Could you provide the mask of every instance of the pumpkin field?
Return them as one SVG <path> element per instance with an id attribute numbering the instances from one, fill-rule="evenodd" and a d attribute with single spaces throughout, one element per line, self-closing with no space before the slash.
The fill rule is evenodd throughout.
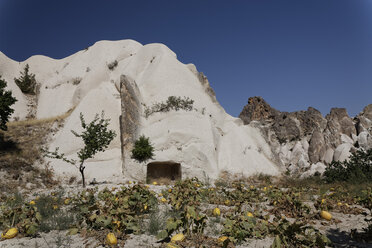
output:
<path id="1" fill-rule="evenodd" d="M 2 197 L 0 207 L 0 227 L 2 231 L 0 247 L 166 247 L 170 248 L 185 247 L 365 247 L 371 247 L 372 237 L 372 190 L 370 185 L 329 184 L 319 184 L 312 182 L 273 181 L 269 176 L 260 180 L 219 180 L 214 184 L 204 183 L 196 178 L 183 180 L 171 185 L 166 185 L 156 182 L 145 184 L 129 181 L 122 185 L 98 185 L 79 190 L 75 187 L 45 191 L 29 194 L 15 194 Z M 48 237 L 56 237 L 51 242 Z"/>

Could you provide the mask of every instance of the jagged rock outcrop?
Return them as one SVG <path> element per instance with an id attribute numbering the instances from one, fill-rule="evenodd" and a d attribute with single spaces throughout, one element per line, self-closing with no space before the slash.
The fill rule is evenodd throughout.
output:
<path id="1" fill-rule="evenodd" d="M 323 172 L 325 165 L 333 160 L 342 161 L 349 158 L 350 153 L 359 148 L 367 149 L 372 148 L 372 104 L 365 107 L 362 112 L 353 119 L 349 117 L 345 108 L 332 108 L 329 114 L 323 117 L 321 113 L 314 108 L 310 107 L 305 111 L 287 112 L 281 112 L 273 108 L 261 97 L 251 97 L 239 116 L 246 125 L 252 125 L 259 128 L 270 145 L 277 163 L 285 167 L 294 174 L 301 174 L 308 175 L 316 171 Z"/>
<path id="2" fill-rule="evenodd" d="M 266 102 L 262 97 L 253 97 L 249 98 L 248 103 L 243 109 L 239 117 L 243 120 L 244 124 L 248 124 L 252 121 L 256 121 L 271 120 L 275 119 L 275 117 L 279 115 L 279 111 L 273 108 L 268 104 Z"/>

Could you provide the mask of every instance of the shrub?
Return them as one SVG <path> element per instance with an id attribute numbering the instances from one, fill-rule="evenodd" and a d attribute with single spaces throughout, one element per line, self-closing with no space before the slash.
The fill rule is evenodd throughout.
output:
<path id="1" fill-rule="evenodd" d="M 28 94 L 35 95 L 36 91 L 36 82 L 35 75 L 31 73 L 29 73 L 29 66 L 27 63 L 24 69 L 24 72 L 21 72 L 21 76 L 17 79 L 18 78 L 14 78 L 15 83 L 16 83 L 23 93 Z"/>
<path id="2" fill-rule="evenodd" d="M 107 65 L 107 66 L 109 70 L 113 70 L 117 67 L 118 63 L 118 61 L 116 60 L 112 62 Z"/>
<path id="3" fill-rule="evenodd" d="M 193 107 L 194 100 L 191 99 L 187 97 L 182 97 L 184 98 L 173 96 L 169 96 L 165 103 L 164 102 L 156 103 L 150 108 L 149 107 L 145 107 L 145 114 L 146 118 L 152 114 L 158 112 L 170 112 L 168 111 L 173 110 L 177 111 L 181 109 L 188 111 L 192 111 Z"/>
<path id="4" fill-rule="evenodd" d="M 84 163 L 87 159 L 92 158 L 97 153 L 105 150 L 116 135 L 116 133 L 112 130 L 108 130 L 109 119 L 104 119 L 104 112 L 102 112 L 100 119 L 97 113 L 93 121 L 88 124 L 85 121 L 82 113 L 80 113 L 80 117 L 82 128 L 86 130 L 79 134 L 72 130 L 70 131 L 77 137 L 81 137 L 85 145 L 81 150 L 77 152 L 79 160 L 79 170 L 81 174 L 83 183 L 83 187 L 85 187 L 85 179 L 84 172 L 85 168 Z M 45 156 L 51 158 L 60 159 L 71 164 L 76 165 L 78 161 L 67 159 L 63 153 L 59 153 L 59 148 L 57 147 L 54 152 L 45 151 Z"/>
<path id="5" fill-rule="evenodd" d="M 151 144 L 148 137 L 147 139 L 143 134 L 139 139 L 135 141 L 135 145 L 133 149 L 132 150 L 132 155 L 131 157 L 139 162 L 144 162 L 148 160 L 153 158 L 154 154 L 153 155 L 154 148 Z"/>
<path id="6" fill-rule="evenodd" d="M 53 230 L 65 230 L 71 227 L 75 223 L 77 218 L 75 213 L 71 212 L 71 210 L 68 211 L 60 209 L 63 203 L 62 195 L 60 194 L 54 197 L 46 195 L 41 195 L 37 201 L 36 200 L 36 205 L 37 209 L 41 216 L 39 225 L 38 229 L 43 232 L 49 232 Z"/>
<path id="7" fill-rule="evenodd" d="M 372 182 L 372 149 L 366 150 L 360 149 L 351 155 L 349 161 L 345 161 L 341 162 L 332 161 L 332 163 L 328 165 L 324 173 L 324 177 L 326 182 L 330 183 L 338 181 L 341 181 L 353 183 Z"/>
<path id="8" fill-rule="evenodd" d="M 82 78 L 80 77 L 76 77 L 72 79 L 72 83 L 73 85 L 77 85 L 80 84 L 81 80 L 82 82 Z"/>
<path id="9" fill-rule="evenodd" d="M 0 78 L 0 129 L 6 131 L 7 129 L 6 123 L 8 122 L 10 116 L 14 111 L 15 110 L 9 107 L 14 104 L 17 100 L 13 97 L 11 91 L 5 91 L 5 86 L 6 88 L 7 83 L 5 80 L 1 79 L 1 75 Z"/>

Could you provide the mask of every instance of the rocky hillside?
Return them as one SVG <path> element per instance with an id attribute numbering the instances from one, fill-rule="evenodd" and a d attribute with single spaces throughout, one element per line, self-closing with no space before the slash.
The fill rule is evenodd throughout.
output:
<path id="1" fill-rule="evenodd" d="M 348 158 L 351 152 L 359 148 L 367 149 L 372 148 L 372 104 L 365 107 L 362 112 L 353 118 L 349 117 L 345 108 L 332 108 L 329 114 L 323 117 L 321 113 L 314 108 L 310 107 L 305 111 L 287 112 L 282 112 L 271 107 L 262 97 L 251 97 L 239 116 L 243 121 L 245 125 L 255 126 L 260 129 L 266 140 L 269 144 L 274 155 L 276 163 L 280 166 L 285 166 L 290 173 L 295 174 L 309 175 L 317 171 L 323 172 L 326 164 L 333 160 L 338 161 L 342 161 Z"/>
<path id="2" fill-rule="evenodd" d="M 117 135 L 105 152 L 97 154 L 95 158 L 88 160 L 85 173 L 88 182 L 92 180 L 118 182 L 124 178 L 142 181 L 146 179 L 147 164 L 140 164 L 131 158 L 129 153 L 131 145 L 138 136 L 143 134 L 148 137 L 155 148 L 155 157 L 150 162 L 173 163 L 180 164 L 183 178 L 197 176 L 202 179 L 216 179 L 222 171 L 247 176 L 259 173 L 275 175 L 280 174 L 281 170 L 273 160 L 274 157 L 269 146 L 257 128 L 243 125 L 242 121 L 227 114 L 217 101 L 206 77 L 192 64 L 184 64 L 177 60 L 176 54 L 163 44 L 152 44 L 144 45 L 132 40 L 101 41 L 68 57 L 58 60 L 38 55 L 21 62 L 13 61 L 0 52 L 0 74 L 8 83 L 8 87 L 18 100 L 14 107 L 13 121 L 29 118 L 43 119 L 58 116 L 70 111 L 71 115 L 66 118 L 63 126 L 52 136 L 48 145 L 51 152 L 57 147 L 70 159 L 76 159 L 76 153 L 83 145 L 82 141 L 73 135 L 70 130 L 81 132 L 80 113 L 83 113 L 85 120 L 89 122 L 98 114 L 105 111 L 105 118 L 111 119 L 109 128 L 114 130 Z M 35 75 L 38 86 L 36 94 L 32 97 L 23 93 L 15 83 L 13 78 L 18 78 L 28 63 L 30 72 Z M 60 160 L 48 160 L 56 175 L 66 179 L 80 174 L 76 168 Z M 175 99 L 188 99 L 193 102 L 191 107 L 187 109 L 180 108 L 169 111 L 155 109 L 170 98 Z"/>

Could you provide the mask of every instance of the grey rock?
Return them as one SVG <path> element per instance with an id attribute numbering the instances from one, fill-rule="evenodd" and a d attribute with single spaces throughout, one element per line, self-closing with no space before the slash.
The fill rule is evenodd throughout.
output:
<path id="1" fill-rule="evenodd" d="M 262 121 L 273 120 L 280 112 L 277 110 L 273 108 L 261 97 L 255 96 L 256 97 L 251 97 L 248 99 L 248 103 L 243 109 L 239 116 L 242 120 L 243 120 L 244 124 L 248 124 L 252 121 Z"/>
<path id="2" fill-rule="evenodd" d="M 352 134 L 356 134 L 356 129 L 352 119 L 349 117 L 345 108 L 332 108 L 330 112 L 331 113 L 326 116 L 327 122 L 327 128 L 333 133 L 340 134 L 338 133 L 343 133 L 349 136 L 350 137 L 352 137 Z"/>
<path id="3" fill-rule="evenodd" d="M 348 158 L 350 154 L 359 148 L 368 149 L 372 148 L 372 104 L 365 107 L 362 112 L 353 119 L 349 117 L 345 108 L 332 108 L 329 114 L 323 117 L 321 113 L 314 108 L 310 107 L 305 111 L 287 112 L 281 112 L 272 107 L 261 97 L 250 97 L 247 104 L 243 109 L 239 116 L 245 125 L 250 125 L 260 129 L 263 136 L 270 146 L 273 154 L 271 159 L 280 166 L 284 167 L 288 170 L 294 173 L 302 174 L 307 170 L 311 169 L 310 175 L 316 171 L 321 172 L 324 168 L 324 164 L 332 163 L 332 160 L 342 161 Z"/>
<path id="4" fill-rule="evenodd" d="M 124 170 L 126 156 L 128 156 L 128 152 L 132 149 L 134 142 L 138 137 L 138 128 L 140 123 L 140 119 L 141 107 L 139 96 L 140 96 L 139 90 L 134 80 L 123 74 L 120 79 L 120 86 L 121 108 L 122 112 L 120 118 L 120 132 L 123 165 Z"/>
<path id="5" fill-rule="evenodd" d="M 319 131 L 315 131 L 312 136 L 310 140 L 308 152 L 310 162 L 312 163 L 316 163 L 320 161 L 323 161 L 326 150 L 325 140 L 323 134 Z"/>

